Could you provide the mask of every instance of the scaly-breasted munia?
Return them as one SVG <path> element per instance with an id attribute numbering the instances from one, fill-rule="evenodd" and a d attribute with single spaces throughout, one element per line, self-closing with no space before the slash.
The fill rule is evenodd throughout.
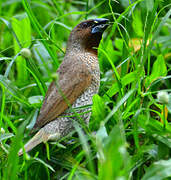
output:
<path id="1" fill-rule="evenodd" d="M 86 108 L 78 108 L 92 104 L 92 98 L 94 94 L 98 93 L 100 82 L 100 73 L 98 60 L 97 55 L 97 47 L 98 47 L 104 31 L 107 28 L 108 24 L 107 25 L 108 20 L 103 18 L 99 19 L 93 19 L 84 21 L 77 25 L 72 31 L 69 38 L 67 45 L 66 53 L 63 61 L 57 71 L 58 76 L 57 81 L 52 82 L 48 89 L 48 90 L 38 117 L 34 126 L 34 128 L 41 128 L 37 133 L 24 147 L 26 152 L 30 151 L 34 147 L 42 142 L 45 142 L 49 140 L 57 140 L 65 136 L 73 130 L 73 120 L 79 120 L 79 119 L 72 110 L 73 109 L 77 108 L 76 112 L 79 114 L 82 113 L 80 116 L 84 121 L 84 122 L 88 124 L 91 113 L 83 113 L 91 109 L 90 107 Z M 19 155 L 23 154 L 23 150 L 20 148 Z"/>

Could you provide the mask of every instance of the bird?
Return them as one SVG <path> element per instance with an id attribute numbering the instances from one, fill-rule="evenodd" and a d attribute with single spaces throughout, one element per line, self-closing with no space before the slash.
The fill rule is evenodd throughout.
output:
<path id="1" fill-rule="evenodd" d="M 53 80 L 48 89 L 41 107 L 40 111 L 33 129 L 40 130 L 24 145 L 25 153 L 31 150 L 40 143 L 49 141 L 50 140 L 54 140 L 56 141 L 69 134 L 74 128 L 73 121 L 79 121 L 81 117 L 87 126 L 91 115 L 91 109 L 92 99 L 93 95 L 97 94 L 99 89 L 100 83 L 100 72 L 97 51 L 103 33 L 109 25 L 109 20 L 105 18 L 97 18 L 85 20 L 80 23 L 74 27 L 70 34 L 67 44 L 65 56 L 56 73 L 56 79 Z M 23 148 L 21 148 L 18 153 L 19 156 L 23 154 Z M 85 107 L 87 108 L 80 108 Z"/>

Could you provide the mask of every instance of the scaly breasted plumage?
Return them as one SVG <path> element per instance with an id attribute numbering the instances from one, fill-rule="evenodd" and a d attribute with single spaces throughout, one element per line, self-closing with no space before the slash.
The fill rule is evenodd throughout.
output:
<path id="1" fill-rule="evenodd" d="M 97 48 L 99 44 L 102 37 L 102 34 L 107 27 L 108 20 L 102 18 L 100 19 L 93 19 L 84 21 L 77 25 L 72 31 L 69 38 L 67 45 L 66 54 L 62 63 L 57 71 L 58 76 L 57 81 L 52 82 L 48 89 L 48 90 L 38 117 L 34 126 L 34 129 L 41 128 L 37 133 L 24 147 L 26 152 L 30 151 L 34 147 L 42 142 L 45 142 L 49 140 L 57 140 L 66 135 L 73 130 L 73 120 L 78 120 L 75 114 L 71 109 L 72 108 L 77 108 L 76 112 L 79 114 L 82 113 L 80 116 L 86 123 L 88 123 L 91 112 L 87 113 L 83 113 L 91 109 L 89 107 L 80 109 L 80 107 L 92 104 L 92 98 L 94 94 L 98 93 L 99 86 L 100 82 L 100 73 L 98 60 L 97 55 L 97 50 L 93 47 Z M 23 153 L 22 148 L 18 154 L 20 155 Z M 70 105 L 73 106 L 69 109 Z"/>

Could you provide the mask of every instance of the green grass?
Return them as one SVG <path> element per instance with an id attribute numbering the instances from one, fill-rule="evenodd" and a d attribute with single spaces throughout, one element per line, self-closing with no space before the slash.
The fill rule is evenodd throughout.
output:
<path id="1" fill-rule="evenodd" d="M 152 180 L 171 179 L 171 80 L 171 18 L 171 5 L 169 1 L 159 0 L 145 0 L 133 1 L 129 0 L 109 1 L 86 0 L 80 1 L 46 0 L 42 1 L 38 0 L 27 1 L 8 0 L 0 2 L 0 111 L 0 179 L 69 179 L 95 179 L 106 180 L 115 179 Z M 29 132 L 35 122 L 40 107 L 48 86 L 52 79 L 52 73 L 56 71 L 63 59 L 67 40 L 71 29 L 81 21 L 88 18 L 101 17 L 109 18 L 112 24 L 104 34 L 98 50 L 98 54 L 101 72 L 101 81 L 99 93 L 93 97 L 92 114 L 89 127 L 81 129 L 78 123 L 75 123 L 76 132 L 70 137 L 65 137 L 58 142 L 50 142 L 40 145 L 27 154 L 19 158 L 16 153 L 32 136 Z M 157 100 L 157 93 L 162 91 L 169 92 L 169 101 L 166 105 Z M 19 54 L 22 48 L 29 48 L 32 53 L 31 57 L 25 58 Z"/>

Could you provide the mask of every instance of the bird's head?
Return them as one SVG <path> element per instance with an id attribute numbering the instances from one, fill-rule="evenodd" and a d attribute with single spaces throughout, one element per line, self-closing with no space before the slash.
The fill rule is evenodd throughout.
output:
<path id="1" fill-rule="evenodd" d="M 94 47 L 98 47 L 104 31 L 108 26 L 107 22 L 110 20 L 102 18 L 97 18 L 99 19 L 92 19 L 84 21 L 77 25 L 72 31 L 69 38 L 67 46 L 67 51 L 71 51 L 69 50 L 76 51 L 92 51 L 96 52 L 98 50 L 94 49 Z"/>

